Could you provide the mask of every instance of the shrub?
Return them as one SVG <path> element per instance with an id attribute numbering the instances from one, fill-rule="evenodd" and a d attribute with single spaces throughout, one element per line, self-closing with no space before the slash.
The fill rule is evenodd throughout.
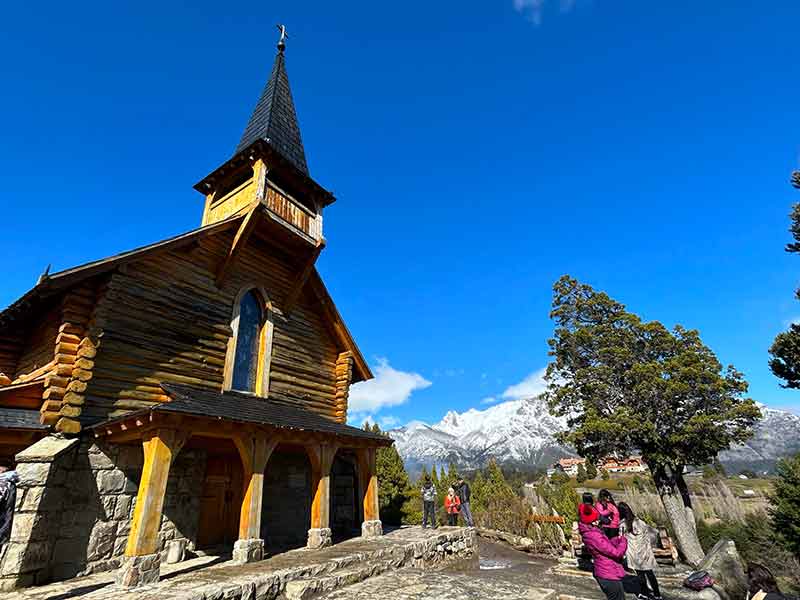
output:
<path id="1" fill-rule="evenodd" d="M 800 562 L 785 548 L 776 534 L 768 514 L 764 512 L 746 514 L 741 521 L 725 520 L 710 524 L 703 520 L 698 521 L 698 533 L 703 549 L 707 552 L 720 539 L 730 539 L 734 541 L 742 559 L 746 562 L 755 562 L 766 565 L 780 581 L 782 591 L 796 594 L 800 589 Z"/>

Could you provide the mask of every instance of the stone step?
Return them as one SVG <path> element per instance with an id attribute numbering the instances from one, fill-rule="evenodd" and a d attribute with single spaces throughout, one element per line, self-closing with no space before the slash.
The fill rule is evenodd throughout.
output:
<path id="1" fill-rule="evenodd" d="M 287 582 L 284 595 L 287 600 L 307 600 L 362 581 L 390 570 L 397 568 L 395 560 L 385 560 L 381 561 L 369 561 L 357 568 L 342 570 L 328 576 L 299 579 Z"/>

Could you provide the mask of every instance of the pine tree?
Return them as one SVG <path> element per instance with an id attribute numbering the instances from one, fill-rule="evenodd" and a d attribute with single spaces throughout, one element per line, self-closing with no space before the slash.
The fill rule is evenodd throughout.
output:
<path id="1" fill-rule="evenodd" d="M 409 491 L 410 483 L 402 459 L 394 445 L 387 447 L 379 448 L 376 453 L 376 467 L 379 483 L 379 499 L 380 517 L 383 522 L 390 525 L 400 525 L 403 520 L 403 508 L 406 502 Z M 370 430 L 374 433 L 381 433 L 380 427 L 374 423 Z"/>
<path id="2" fill-rule="evenodd" d="M 458 472 L 455 464 L 451 461 L 448 466 L 448 470 L 447 475 L 449 483 L 449 486 L 455 487 L 457 483 L 458 476 Z"/>
<path id="3" fill-rule="evenodd" d="M 586 470 L 587 478 L 591 480 L 596 479 L 598 475 L 598 471 L 596 466 L 593 461 L 586 461 Z"/>
<path id="4" fill-rule="evenodd" d="M 587 470 L 585 468 L 583 464 L 579 464 L 578 468 L 577 473 L 576 479 L 578 483 L 584 483 L 588 478 Z"/>
<path id="5" fill-rule="evenodd" d="M 610 473 L 605 469 L 601 469 L 601 479 L 604 481 L 608 481 L 610 478 Z"/>
<path id="6" fill-rule="evenodd" d="M 774 486 L 774 491 L 770 497 L 770 511 L 776 531 L 783 541 L 786 548 L 796 556 L 800 556 L 800 513 L 797 509 L 800 505 L 800 453 L 792 458 L 781 460 L 777 467 L 777 476 Z"/>

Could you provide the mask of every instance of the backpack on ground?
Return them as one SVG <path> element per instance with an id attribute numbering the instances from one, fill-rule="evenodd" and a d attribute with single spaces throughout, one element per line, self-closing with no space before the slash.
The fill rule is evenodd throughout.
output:
<path id="1" fill-rule="evenodd" d="M 715 581 L 707 571 L 698 571 L 692 573 L 684 580 L 683 585 L 688 588 L 696 591 L 700 591 L 706 588 L 712 587 L 715 583 Z"/>

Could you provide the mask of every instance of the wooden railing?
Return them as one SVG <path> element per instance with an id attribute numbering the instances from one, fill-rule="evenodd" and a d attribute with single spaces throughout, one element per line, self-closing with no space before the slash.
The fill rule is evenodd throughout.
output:
<path id="1" fill-rule="evenodd" d="M 282 219 L 316 241 L 322 239 L 322 214 L 317 214 L 295 202 L 272 184 L 268 184 L 264 198 L 264 202 L 269 210 Z"/>

